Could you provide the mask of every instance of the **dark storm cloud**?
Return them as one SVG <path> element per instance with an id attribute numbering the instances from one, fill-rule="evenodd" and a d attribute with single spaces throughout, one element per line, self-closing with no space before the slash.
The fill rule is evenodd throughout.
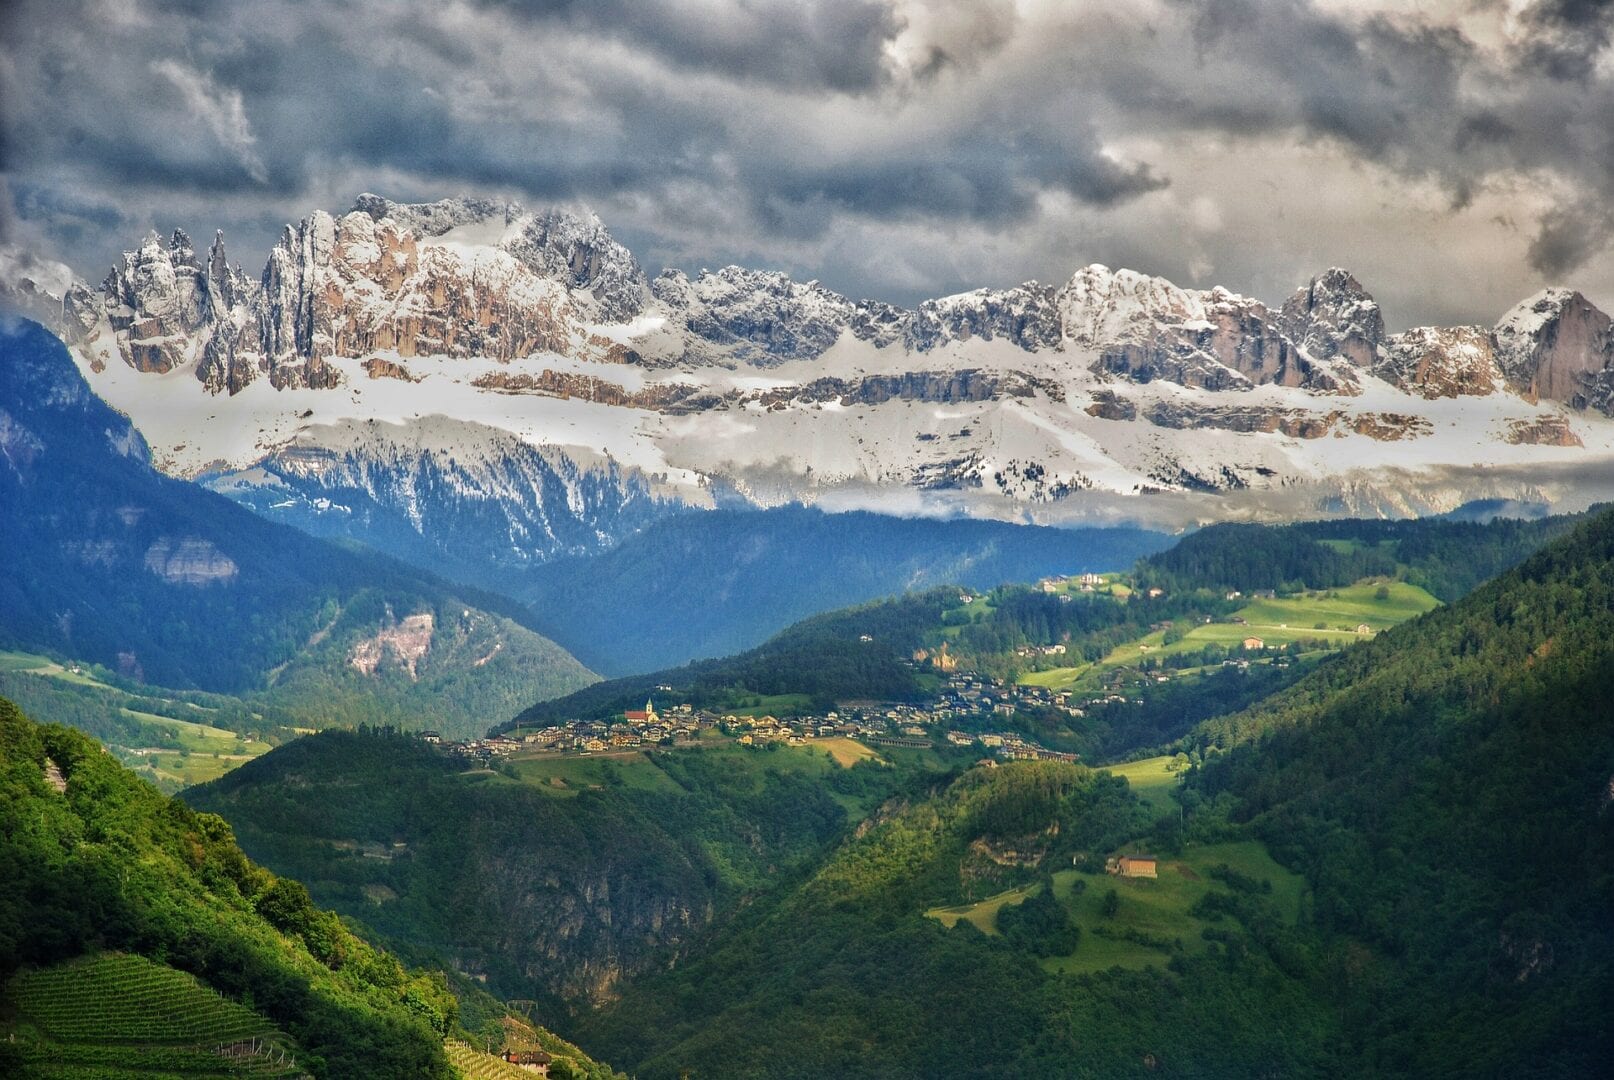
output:
<path id="1" fill-rule="evenodd" d="M 1417 16 L 1312 0 L 1118 0 L 1100 5 L 1018 0 L 347 0 L 315 5 L 279 0 L 244 5 L 188 0 L 15 0 L 0 6 L 0 176 L 9 180 L 19 231 L 31 230 L 81 270 L 104 266 L 145 227 L 225 225 L 261 247 L 279 223 L 320 207 L 342 209 L 364 188 L 407 199 L 473 191 L 590 204 L 656 258 L 697 262 L 730 257 L 807 271 L 840 289 L 909 301 L 941 289 L 1065 272 L 1090 257 L 1182 274 L 1201 263 L 1253 278 L 1254 259 L 1335 258 L 1325 237 L 1344 236 L 1376 206 L 1409 206 L 1428 187 L 1452 221 L 1485 198 L 1483 217 L 1518 222 L 1534 239 L 1509 240 L 1495 275 L 1531 292 L 1531 272 L 1566 275 L 1603 257 L 1614 237 L 1614 78 L 1609 60 L 1614 1 L 1540 0 L 1505 20 L 1498 5 L 1434 0 Z M 1360 173 L 1300 222 L 1267 212 L 1270 191 L 1294 192 L 1321 153 Z M 1383 253 L 1392 292 L 1424 295 L 1398 267 L 1419 243 L 1387 224 L 1370 250 Z M 1213 180 L 1197 166 L 1207 154 L 1260 156 L 1263 174 Z M 1503 29 L 1482 40 L 1464 26 L 1482 15 Z M 250 266 L 262 253 L 232 247 Z"/>
<path id="2" fill-rule="evenodd" d="M 1611 226 L 1609 214 L 1599 208 L 1581 207 L 1567 207 L 1552 210 L 1543 216 L 1539 229 L 1529 248 L 1529 261 L 1546 275 L 1554 277 L 1567 273 L 1582 265 L 1600 248 L 1607 244 Z"/>
<path id="3" fill-rule="evenodd" d="M 1466 187 L 1483 164 L 1465 162 L 1457 145 L 1474 141 L 1476 129 L 1500 131 L 1495 114 L 1471 115 L 1459 85 L 1476 60 L 1477 48 L 1453 27 L 1375 17 L 1357 23 L 1324 13 L 1302 0 L 1176 0 L 1176 5 L 1191 16 L 1198 68 L 1216 67 L 1238 73 L 1236 79 L 1207 97 L 1166 70 L 1147 73 L 1175 89 L 1175 96 L 1160 98 L 1178 111 L 1176 118 L 1157 114 L 1159 121 L 1247 136 L 1286 132 L 1344 144 L 1357 156 L 1409 174 L 1435 176 L 1455 190 Z"/>
<path id="4" fill-rule="evenodd" d="M 1138 100 L 1157 123 L 1248 137 L 1287 133 L 1343 145 L 1358 159 L 1443 186 L 1454 208 L 1467 207 L 1478 189 L 1505 174 L 1549 173 L 1568 189 L 1559 203 L 1542 214 L 1527 257 L 1535 270 L 1554 276 L 1574 271 L 1604 249 L 1614 232 L 1614 125 L 1614 85 L 1596 68 L 1614 33 L 1614 0 L 1540 0 L 1520 11 L 1515 40 L 1495 55 L 1449 22 L 1383 15 L 1348 18 L 1301 0 L 1171 0 L 1191 21 L 1198 66 L 1239 72 L 1237 84 L 1187 85 L 1163 66 L 1144 71 Z"/>
<path id="5" fill-rule="evenodd" d="M 1541 0 L 1523 11 L 1521 22 L 1528 34 L 1520 56 L 1520 65 L 1527 70 L 1541 70 L 1554 79 L 1584 81 L 1592 75 L 1598 54 L 1607 48 L 1614 33 L 1614 3 L 1609 0 Z"/>

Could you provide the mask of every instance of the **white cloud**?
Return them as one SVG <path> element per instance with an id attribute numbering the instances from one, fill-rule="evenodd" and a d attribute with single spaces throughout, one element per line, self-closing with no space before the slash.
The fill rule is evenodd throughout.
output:
<path id="1" fill-rule="evenodd" d="M 210 74 L 197 71 L 173 59 L 161 59 L 150 63 L 151 71 L 165 79 L 179 90 L 191 115 L 205 126 L 223 148 L 231 152 L 239 163 L 256 182 L 263 183 L 267 177 L 265 167 L 255 148 L 257 140 L 252 133 L 240 90 L 219 87 Z"/>

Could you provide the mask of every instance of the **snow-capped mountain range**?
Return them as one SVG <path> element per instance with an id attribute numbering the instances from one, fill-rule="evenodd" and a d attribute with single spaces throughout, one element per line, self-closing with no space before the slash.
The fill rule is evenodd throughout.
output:
<path id="1" fill-rule="evenodd" d="M 1136 272 L 1088 265 L 1062 284 L 980 290 L 923 302 L 913 310 L 848 298 L 779 273 L 731 267 L 692 276 L 670 269 L 652 280 L 597 218 L 470 198 L 407 206 L 365 194 L 342 216 L 317 212 L 286 230 L 257 276 L 229 264 L 222 234 L 201 254 L 184 234 L 149 236 L 95 288 L 56 272 L 6 273 L 8 291 L 44 313 L 72 348 L 93 387 L 139 425 L 162 469 L 206 480 L 265 511 L 316 517 L 367 515 L 428 535 L 452 506 L 479 505 L 500 549 L 518 561 L 607 545 L 621 529 L 679 504 L 708 505 L 722 491 L 762 504 L 790 501 L 1047 520 L 1075 517 L 1173 523 L 1225 516 L 1435 512 L 1481 497 L 1571 503 L 1596 497 L 1614 459 L 1614 337 L 1608 317 L 1575 291 L 1549 288 L 1485 327 L 1423 327 L 1388 335 L 1378 304 L 1349 272 L 1327 269 L 1276 307 L 1222 288 L 1191 289 Z"/>

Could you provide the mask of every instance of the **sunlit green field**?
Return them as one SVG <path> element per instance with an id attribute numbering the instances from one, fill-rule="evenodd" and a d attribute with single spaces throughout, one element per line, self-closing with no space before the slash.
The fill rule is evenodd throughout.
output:
<path id="1" fill-rule="evenodd" d="M 1227 891 L 1210 873 L 1221 864 L 1253 880 L 1269 882 L 1272 891 L 1261 895 L 1291 925 L 1299 918 L 1304 888 L 1303 879 L 1278 865 L 1257 841 L 1190 847 L 1179 857 L 1163 858 L 1157 879 L 1131 879 L 1062 869 L 1053 875 L 1055 896 L 1064 902 L 1082 933 L 1075 953 L 1042 961 L 1046 969 L 1079 975 L 1118 967 L 1135 969 L 1164 964 L 1176 949 L 1192 954 L 1206 948 L 1201 932 L 1209 924 L 1189 912 L 1212 889 Z M 949 927 L 966 920 L 987 934 L 996 935 L 998 911 L 1035 896 L 1042 886 L 1034 884 L 996 894 L 973 904 L 933 908 L 924 913 Z M 1114 888 L 1119 903 L 1115 915 L 1103 915 L 1104 895 Z"/>
<path id="2" fill-rule="evenodd" d="M 1181 639 L 1166 645 L 1166 630 L 1156 631 L 1111 651 L 1101 662 L 1081 674 L 1094 674 L 1105 669 L 1135 665 L 1148 657 L 1159 658 L 1198 651 L 1213 643 L 1235 649 L 1248 637 L 1260 638 L 1266 647 L 1284 647 L 1297 642 L 1320 642 L 1331 647 L 1342 647 L 1439 607 L 1439 601 L 1421 588 L 1401 582 L 1383 583 L 1369 581 L 1333 590 L 1315 592 L 1296 597 L 1252 601 L 1232 616 L 1245 621 L 1206 623 L 1184 627 Z M 1375 597 L 1382 586 L 1389 595 L 1382 601 Z M 1364 623 L 1370 635 L 1357 632 Z M 1071 682 L 1081 681 L 1080 673 Z"/>
<path id="3" fill-rule="evenodd" d="M 1093 665 L 1084 663 L 1078 666 L 1053 668 L 1041 671 L 1024 673 L 1017 682 L 1023 685 L 1039 686 L 1057 690 L 1066 688 L 1076 683 L 1085 674 L 1092 669 Z"/>
<path id="4" fill-rule="evenodd" d="M 1134 792 L 1158 815 L 1174 810 L 1176 805 L 1170 797 L 1170 793 L 1180 781 L 1181 773 L 1167 768 L 1173 758 L 1166 756 L 1161 756 L 1122 764 L 1101 767 L 1106 771 L 1125 778 Z"/>
<path id="5" fill-rule="evenodd" d="M 1154 631 L 1116 648 L 1095 664 L 1080 663 L 1021 674 L 1018 683 L 1060 690 L 1094 690 L 1100 685 L 1099 678 L 1105 671 L 1138 665 L 1145 660 L 1197 652 L 1212 644 L 1236 651 L 1247 637 L 1260 638 L 1266 647 L 1285 647 L 1298 642 L 1316 645 L 1325 650 L 1341 648 L 1439 607 L 1439 601 L 1419 587 L 1400 582 L 1365 581 L 1351 586 L 1310 592 L 1296 597 L 1253 600 L 1232 615 L 1243 622 L 1179 623 L 1180 639 L 1166 644 L 1166 630 Z M 1376 597 L 1381 586 L 1389 593 L 1384 600 Z M 1358 631 L 1365 624 L 1368 633 Z"/>
<path id="6" fill-rule="evenodd" d="M 44 656 L 19 652 L 0 651 L 0 671 L 11 671 L 45 675 L 62 681 L 86 686 L 107 687 L 108 685 L 84 671 L 75 672 Z"/>
<path id="7" fill-rule="evenodd" d="M 961 921 L 971 922 L 985 934 L 997 935 L 996 916 L 1001 908 L 1018 904 L 1036 893 L 1039 886 L 1029 885 L 999 893 L 972 904 L 933 908 L 925 912 L 926 917 L 935 918 L 950 929 Z"/>
<path id="8" fill-rule="evenodd" d="M 517 754 L 508 759 L 508 765 L 523 782 L 530 783 L 549 794 L 570 797 L 590 788 L 621 787 L 640 790 L 678 791 L 678 785 L 640 750 L 622 750 L 588 755 L 543 753 Z"/>
<path id="9" fill-rule="evenodd" d="M 738 716 L 757 717 L 768 715 L 794 715 L 810 709 L 812 702 L 811 696 L 806 694 L 759 695 L 757 703 L 720 711 Z"/>
<path id="10" fill-rule="evenodd" d="M 760 776 L 766 769 L 822 776 L 865 759 L 879 759 L 879 755 L 855 740 L 836 738 L 810 741 L 802 745 L 777 744 L 772 747 L 746 747 L 730 741 L 712 740 L 702 747 L 652 750 L 624 749 L 586 754 L 533 751 L 517 753 L 506 759 L 505 768 L 514 772 L 521 782 L 532 784 L 548 794 L 569 798 L 586 789 L 614 787 L 652 791 L 679 791 L 681 786 L 657 763 L 667 755 L 695 753 L 717 762 L 736 780 Z"/>
<path id="11" fill-rule="evenodd" d="M 1386 629 L 1411 619 L 1439 606 L 1439 601 L 1420 587 L 1401 582 L 1382 583 L 1369 581 L 1337 589 L 1310 593 L 1299 597 L 1252 601 L 1238 613 L 1253 627 L 1269 628 L 1284 625 L 1306 629 L 1322 621 L 1331 630 L 1353 633 L 1358 624 L 1365 624 L 1375 631 Z M 1375 598 L 1380 587 L 1387 589 L 1388 597 L 1382 600 Z"/>
<path id="12" fill-rule="evenodd" d="M 1266 897 L 1288 923 L 1298 920 L 1304 880 L 1278 865 L 1256 840 L 1187 848 L 1180 857 L 1162 859 L 1158 879 L 1131 879 L 1067 870 L 1054 874 L 1055 895 L 1068 901 L 1074 920 L 1083 932 L 1080 943 L 1072 956 L 1049 958 L 1043 965 L 1050 970 L 1074 973 L 1095 972 L 1115 966 L 1134 968 L 1165 964 L 1171 948 L 1124 939 L 1128 930 L 1161 942 L 1180 943 L 1184 952 L 1199 952 L 1206 946 L 1200 932 L 1208 925 L 1188 912 L 1209 890 L 1226 888 L 1209 875 L 1220 863 L 1249 878 L 1271 882 L 1272 892 Z M 1119 908 L 1114 916 L 1102 915 L 1103 895 L 1113 887 L 1119 896 Z M 1086 881 L 1086 888 L 1077 893 L 1075 882 Z"/>

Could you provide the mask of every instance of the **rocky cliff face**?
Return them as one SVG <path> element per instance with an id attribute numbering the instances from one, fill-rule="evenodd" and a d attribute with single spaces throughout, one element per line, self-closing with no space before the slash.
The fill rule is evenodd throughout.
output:
<path id="1" fill-rule="evenodd" d="M 354 423 L 307 431 L 251 468 L 209 478 L 208 485 L 265 516 L 322 536 L 357 540 L 441 572 L 494 590 L 509 584 L 509 576 L 556 558 L 600 552 L 635 530 L 683 508 L 683 503 L 658 493 L 648 478 L 607 459 L 583 460 L 553 447 L 536 447 L 484 426 L 437 417 L 393 428 Z"/>
<path id="2" fill-rule="evenodd" d="M 875 301 L 855 302 L 821 287 L 816 281 L 800 283 L 779 272 L 750 270 L 732 266 L 714 272 L 704 271 L 693 280 L 677 269 L 662 272 L 653 285 L 654 295 L 697 340 L 690 351 L 699 358 L 702 343 L 730 349 L 736 359 L 760 366 L 821 356 L 848 330 L 854 337 L 885 347 L 901 340 L 908 323 L 907 312 Z"/>
<path id="3" fill-rule="evenodd" d="M 1298 348 L 1316 360 L 1327 360 L 1340 357 L 1361 368 L 1371 367 L 1378 359 L 1386 336 L 1383 318 L 1377 303 L 1351 274 L 1339 268 L 1332 268 L 1295 293 L 1283 306 L 1277 320 L 1280 330 Z"/>
<path id="4" fill-rule="evenodd" d="M 553 211 L 531 215 L 518 206 L 470 199 L 406 206 L 366 194 L 340 218 L 320 211 L 285 229 L 256 279 L 229 265 L 221 233 L 204 259 L 199 260 L 187 236 L 177 231 L 166 246 L 153 233 L 108 274 L 98 297 L 79 290 L 61 327 L 78 343 L 92 342 L 102 319 L 112 336 L 111 352 L 141 372 L 164 372 L 194 362 L 197 378 L 213 393 L 236 394 L 261 377 L 277 389 L 335 387 L 342 377 L 326 360 L 390 350 L 404 356 L 492 357 L 506 360 L 539 352 L 604 352 L 611 344 L 577 331 L 591 322 L 620 322 L 639 313 L 651 296 L 642 271 L 631 253 L 611 238 L 598 219 Z"/>
<path id="5" fill-rule="evenodd" d="M 1614 363 L 1614 340 L 1609 317 L 1586 300 L 1580 293 L 1564 289 L 1548 289 L 1515 307 L 1494 328 L 1498 358 L 1510 384 L 1529 399 L 1566 402 L 1580 409 L 1592 404 L 1605 373 Z"/>
<path id="6" fill-rule="evenodd" d="M 1498 363 L 1496 341 L 1490 332 L 1478 327 L 1421 327 L 1409 330 L 1392 338 L 1373 367 L 1374 373 L 1403 389 L 1427 399 L 1460 397 L 1466 395 L 1484 396 L 1504 390 L 1506 379 Z"/>

